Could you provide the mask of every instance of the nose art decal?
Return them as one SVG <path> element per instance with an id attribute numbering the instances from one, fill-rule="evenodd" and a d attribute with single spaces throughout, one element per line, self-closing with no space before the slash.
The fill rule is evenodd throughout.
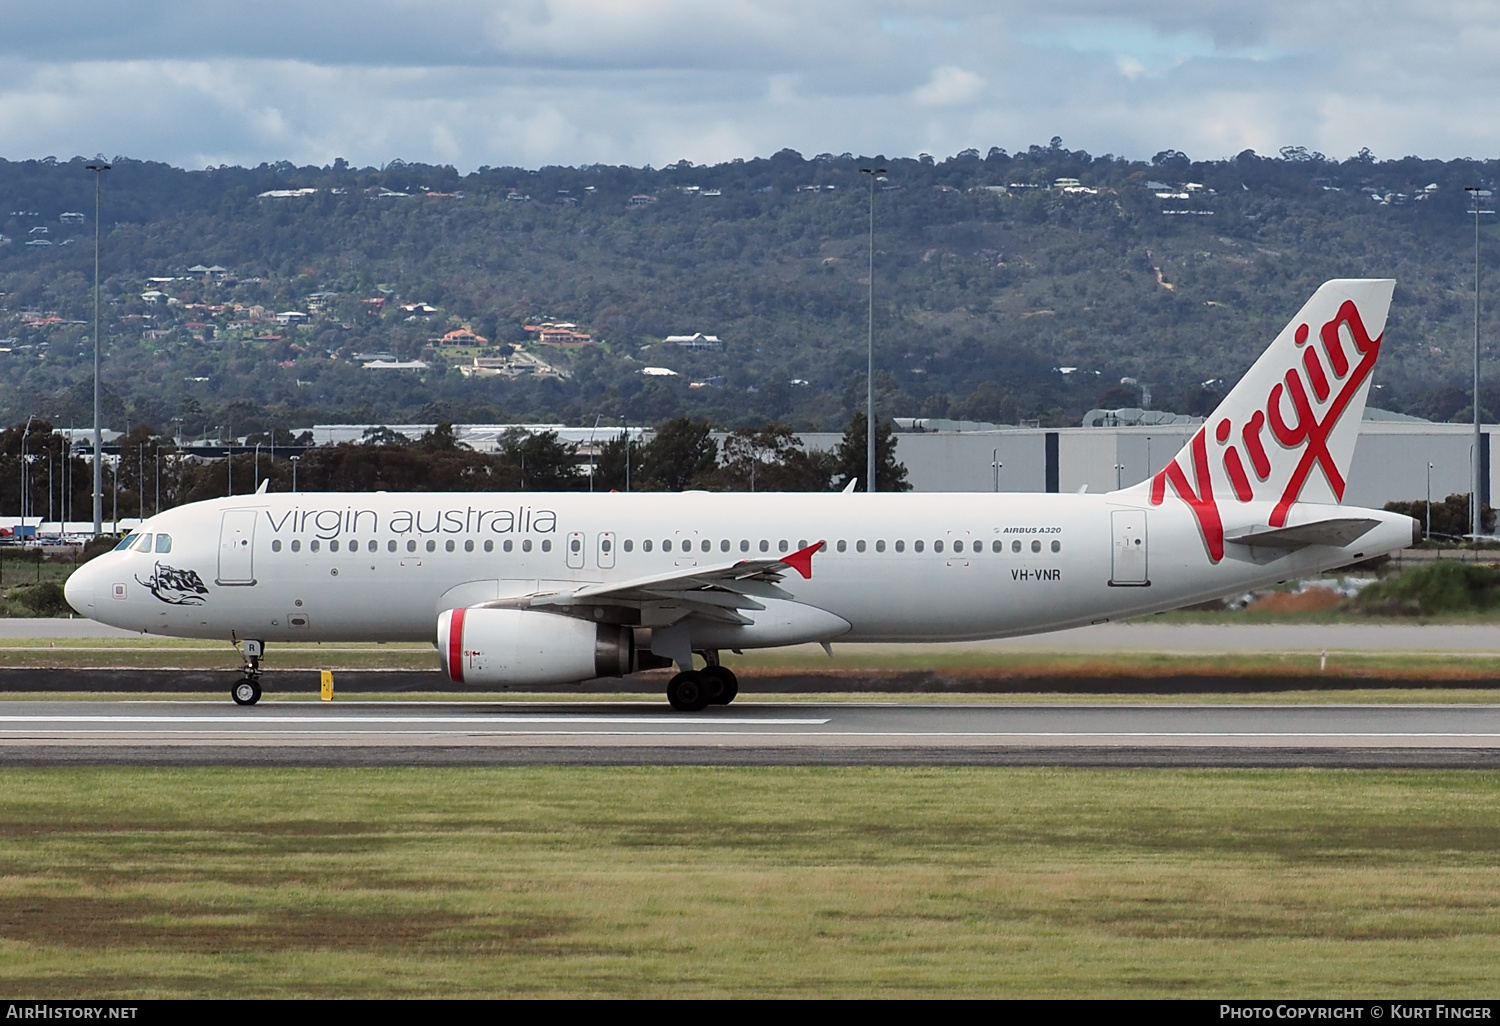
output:
<path id="1" fill-rule="evenodd" d="M 143 580 L 137 576 L 136 580 L 151 591 L 156 598 L 166 603 L 176 605 L 202 605 L 209 591 L 200 576 L 194 570 L 171 567 L 157 561 L 149 578 Z"/>

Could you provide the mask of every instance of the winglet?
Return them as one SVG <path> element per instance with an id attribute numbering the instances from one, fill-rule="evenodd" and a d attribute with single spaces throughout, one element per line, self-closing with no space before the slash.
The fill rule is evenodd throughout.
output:
<path id="1" fill-rule="evenodd" d="M 781 563 L 795 570 L 805 579 L 810 579 L 812 574 L 812 556 L 827 543 L 820 540 L 798 551 L 781 558 Z"/>

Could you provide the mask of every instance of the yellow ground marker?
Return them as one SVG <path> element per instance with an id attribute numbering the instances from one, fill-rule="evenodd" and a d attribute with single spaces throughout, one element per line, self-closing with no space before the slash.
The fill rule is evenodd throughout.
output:
<path id="1" fill-rule="evenodd" d="M 334 676 L 332 671 L 322 670 L 321 676 L 320 698 L 324 701 L 332 701 L 334 697 Z"/>

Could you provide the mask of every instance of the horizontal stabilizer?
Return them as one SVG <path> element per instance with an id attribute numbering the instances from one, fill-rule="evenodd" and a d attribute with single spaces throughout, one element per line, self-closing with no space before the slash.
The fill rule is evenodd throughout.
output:
<path id="1" fill-rule="evenodd" d="M 1311 523 L 1276 529 L 1252 529 L 1245 533 L 1226 535 L 1225 541 L 1232 544 L 1292 550 L 1315 545 L 1342 547 L 1353 542 L 1378 525 L 1379 521 L 1366 518 L 1332 518 Z"/>

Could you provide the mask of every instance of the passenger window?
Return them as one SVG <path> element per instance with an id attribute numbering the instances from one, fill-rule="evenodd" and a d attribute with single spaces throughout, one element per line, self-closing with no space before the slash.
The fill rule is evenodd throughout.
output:
<path id="1" fill-rule="evenodd" d="M 572 538 L 569 543 L 570 552 L 576 553 L 581 550 L 581 541 L 577 538 Z"/>
<path id="2" fill-rule="evenodd" d="M 764 552 L 769 552 L 769 540 L 762 539 L 759 543 L 759 551 Z"/>
<path id="3" fill-rule="evenodd" d="M 841 553 L 846 551 L 847 547 L 847 543 L 843 540 L 839 540 L 837 543 L 837 551 Z"/>
<path id="4" fill-rule="evenodd" d="M 301 548 L 301 541 L 293 539 L 290 544 L 290 548 L 292 552 L 299 552 Z"/>
<path id="5" fill-rule="evenodd" d="M 494 543 L 492 539 L 487 539 L 484 543 L 484 551 L 488 553 L 493 551 L 494 547 Z"/>
<path id="6" fill-rule="evenodd" d="M 513 549 L 513 540 L 508 539 L 503 542 L 503 548 L 505 552 L 511 552 Z"/>
<path id="7" fill-rule="evenodd" d="M 450 552 L 455 551 L 455 544 L 454 540 L 450 539 L 445 542 L 445 551 Z"/>
<path id="8" fill-rule="evenodd" d="M 413 539 L 408 539 L 406 547 L 408 552 L 415 552 L 417 549 L 417 542 Z"/>
<path id="9" fill-rule="evenodd" d="M 541 548 L 543 552 L 550 552 L 552 547 L 551 539 L 543 539 L 541 543 Z"/>
<path id="10" fill-rule="evenodd" d="M 1041 551 L 1041 544 L 1040 540 L 1033 540 L 1031 544 L 1031 550 L 1033 553 L 1037 553 Z"/>
<path id="11" fill-rule="evenodd" d="M 861 553 L 866 552 L 866 542 L 863 540 L 858 540 L 856 544 L 856 550 Z"/>
<path id="12" fill-rule="evenodd" d="M 742 539 L 739 546 L 741 553 L 749 552 L 750 548 L 750 543 L 748 539 Z"/>
<path id="13" fill-rule="evenodd" d="M 329 541 L 329 552 L 337 552 L 340 548 L 340 544 L 338 540 L 334 539 Z"/>
<path id="14" fill-rule="evenodd" d="M 388 541 L 387 546 L 387 551 L 394 554 L 397 550 L 397 542 L 393 539 Z"/>
<path id="15" fill-rule="evenodd" d="M 711 550 L 712 544 L 707 538 L 701 541 L 701 551 L 708 552 Z"/>
<path id="16" fill-rule="evenodd" d="M 134 547 L 136 551 L 146 552 L 150 552 L 152 547 L 153 536 L 150 532 L 141 535 L 138 541 Z"/>
<path id="17" fill-rule="evenodd" d="M 953 546 L 954 553 L 961 553 L 964 549 L 964 544 L 962 540 L 955 540 Z"/>
<path id="18" fill-rule="evenodd" d="M 721 552 L 730 552 L 731 544 L 728 538 L 720 541 L 720 548 Z"/>
<path id="19" fill-rule="evenodd" d="M 1056 553 L 1060 551 L 1060 541 L 1056 540 L 1052 540 L 1050 548 L 1051 547 L 1051 552 Z"/>
<path id="20" fill-rule="evenodd" d="M 120 551 L 128 549 L 134 544 L 138 537 L 136 533 L 130 533 L 125 536 L 115 547 L 113 551 Z"/>
<path id="21" fill-rule="evenodd" d="M 464 548 L 466 552 L 473 552 L 475 547 L 473 539 L 465 539 Z"/>
<path id="22" fill-rule="evenodd" d="M 797 548 L 799 551 L 808 548 L 808 543 L 806 539 L 800 539 L 797 544 Z"/>
<path id="23" fill-rule="evenodd" d="M 612 544 L 609 538 L 603 538 L 600 543 L 602 552 L 609 553 L 612 548 Z"/>
<path id="24" fill-rule="evenodd" d="M 532 549 L 532 541 L 529 539 L 524 539 L 521 547 L 523 552 L 530 552 Z"/>
<path id="25" fill-rule="evenodd" d="M 895 551 L 899 553 L 904 552 L 905 548 L 904 540 L 898 540 L 894 543 Z"/>
<path id="26" fill-rule="evenodd" d="M 644 552 L 651 552 L 653 548 L 653 542 L 649 539 L 645 539 L 642 544 L 642 548 Z"/>
<path id="27" fill-rule="evenodd" d="M 789 546 L 788 540 L 783 539 L 778 542 L 778 551 L 781 553 L 787 553 Z"/>
<path id="28" fill-rule="evenodd" d="M 662 541 L 662 551 L 667 552 L 672 551 L 672 542 L 669 538 Z"/>
<path id="29" fill-rule="evenodd" d="M 309 542 L 309 550 L 312 552 L 318 552 L 320 549 L 320 541 L 315 539 Z"/>
<path id="30" fill-rule="evenodd" d="M 944 543 L 941 539 L 934 542 L 934 553 L 941 553 L 944 549 Z"/>
<path id="31" fill-rule="evenodd" d="M 1012 542 L 1012 552 L 1019 553 L 1022 549 L 1022 545 L 1019 539 Z"/>
<path id="32" fill-rule="evenodd" d="M 273 539 L 270 546 L 272 552 L 280 552 L 282 547 L 282 542 L 278 539 Z"/>
<path id="33" fill-rule="evenodd" d="M 623 542 L 624 551 L 629 552 L 633 551 L 633 540 L 628 539 Z"/>
<path id="34" fill-rule="evenodd" d="M 160 533 L 156 535 L 155 550 L 158 553 L 171 553 L 172 540 L 170 535 L 164 533 Z"/>
<path id="35" fill-rule="evenodd" d="M 428 540 L 426 543 L 426 550 L 430 553 L 436 551 L 436 544 L 435 540 Z"/>
<path id="36" fill-rule="evenodd" d="M 914 551 L 919 553 L 923 551 L 924 547 L 924 542 L 921 540 L 916 540 L 913 544 Z"/>
<path id="37" fill-rule="evenodd" d="M 1003 548 L 1003 543 L 998 540 L 992 541 L 992 551 L 997 554 L 1002 552 Z"/>
<path id="38" fill-rule="evenodd" d="M 877 553 L 884 552 L 886 547 L 886 544 L 884 540 L 877 540 L 875 544 L 875 549 Z"/>

